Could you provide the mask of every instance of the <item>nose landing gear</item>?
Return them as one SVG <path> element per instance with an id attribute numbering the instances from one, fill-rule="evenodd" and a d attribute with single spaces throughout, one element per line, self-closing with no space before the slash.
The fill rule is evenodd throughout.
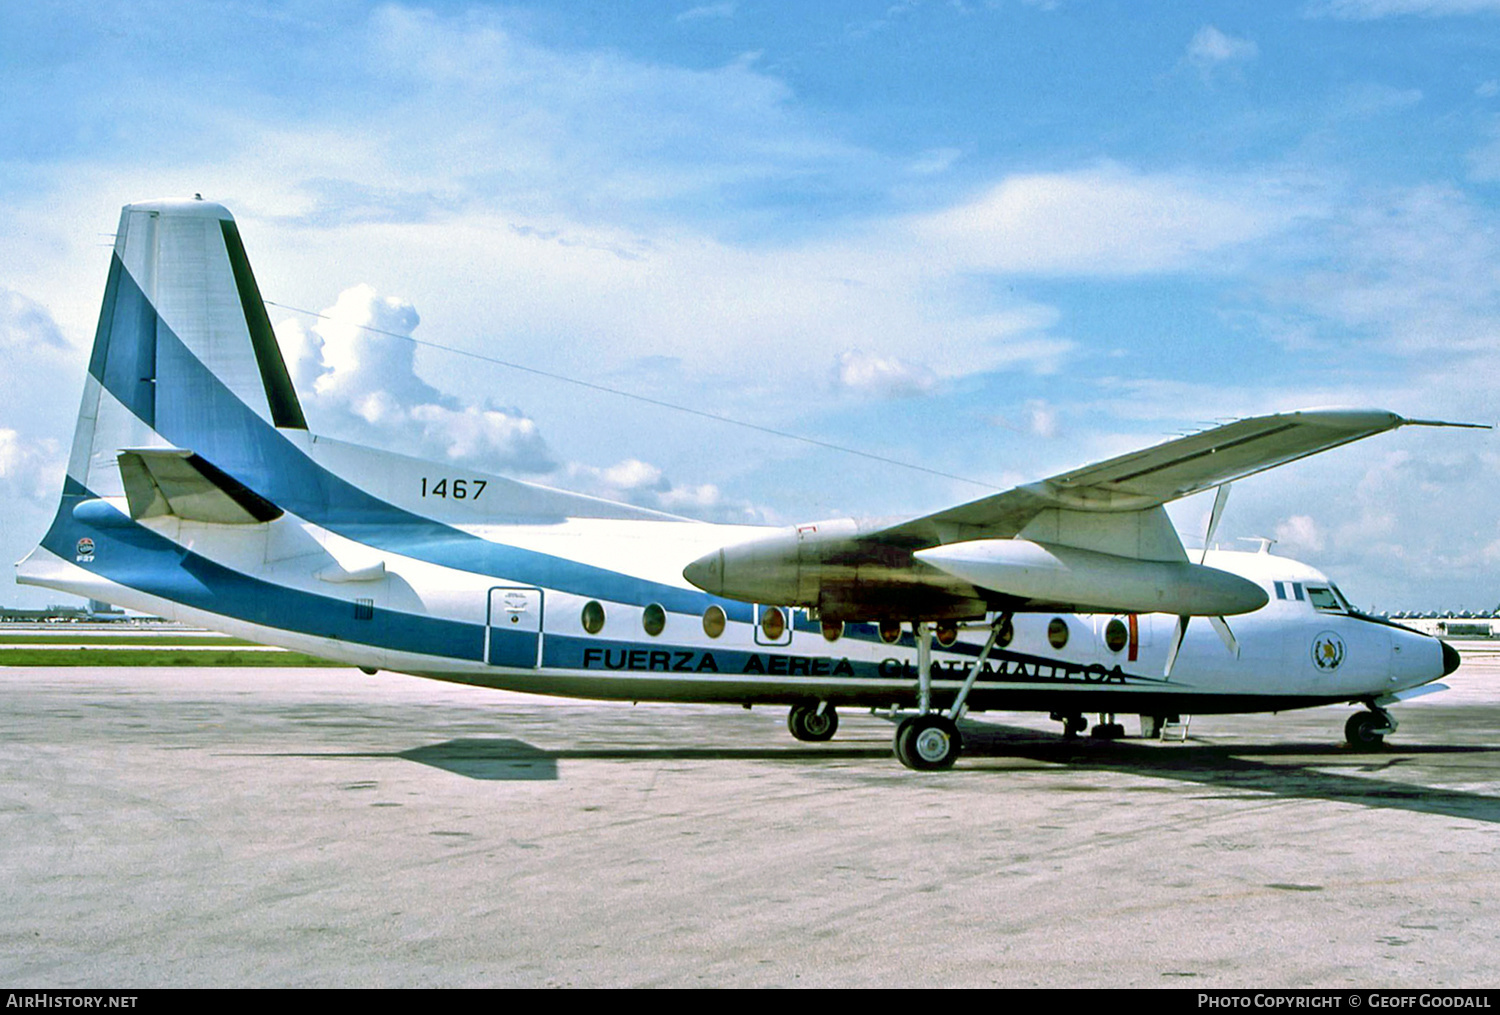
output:
<path id="1" fill-rule="evenodd" d="M 1367 751 L 1379 749 L 1383 744 L 1384 736 L 1395 731 L 1399 724 L 1388 711 L 1372 706 L 1367 711 L 1357 712 L 1350 716 L 1345 725 L 1346 741 L 1352 749 Z"/>

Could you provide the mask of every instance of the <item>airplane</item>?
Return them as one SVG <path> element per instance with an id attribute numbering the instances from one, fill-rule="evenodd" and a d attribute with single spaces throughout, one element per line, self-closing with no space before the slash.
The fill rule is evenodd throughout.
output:
<path id="1" fill-rule="evenodd" d="M 1119 714 L 1138 714 L 1148 732 L 1189 714 L 1269 712 L 1346 702 L 1362 706 L 1345 725 L 1350 745 L 1373 750 L 1398 726 L 1388 706 L 1433 689 L 1460 665 L 1457 651 L 1440 640 L 1356 610 L 1319 570 L 1271 553 L 1208 550 L 1232 481 L 1401 426 L 1462 426 L 1372 410 L 1311 410 L 1245 418 L 924 516 L 890 521 L 832 519 L 785 527 L 713 524 L 339 441 L 310 433 L 232 214 L 202 197 L 128 204 L 121 215 L 59 509 L 40 545 L 16 566 L 18 580 L 362 667 L 520 692 L 600 699 L 786 706 L 793 736 L 819 742 L 836 734 L 839 708 L 866 707 L 897 721 L 893 754 L 911 770 L 947 770 L 962 753 L 961 717 L 981 710 L 1044 711 L 1077 736 L 1096 712 L 1095 737 L 1123 737 Z M 1202 552 L 1187 552 L 1163 505 L 1217 487 Z"/>

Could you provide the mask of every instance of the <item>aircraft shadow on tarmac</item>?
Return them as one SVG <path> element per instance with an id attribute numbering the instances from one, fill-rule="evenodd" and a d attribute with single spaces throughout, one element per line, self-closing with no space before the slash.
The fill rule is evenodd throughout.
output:
<path id="1" fill-rule="evenodd" d="M 1169 746 L 1137 741 L 1067 740 L 1030 729 L 990 723 L 964 722 L 965 749 L 959 772 L 940 774 L 935 778 L 955 778 L 991 759 L 1021 759 L 1059 765 L 1080 772 L 1114 772 L 1179 781 L 1239 792 L 1262 793 L 1286 799 L 1314 799 L 1500 823 L 1500 797 L 1379 777 L 1382 771 L 1408 771 L 1426 761 L 1496 753 L 1497 747 L 1407 745 L 1373 753 L 1356 753 L 1336 744 L 1219 745 L 1190 742 Z M 546 750 L 514 738 L 463 738 L 402 751 L 396 756 L 476 780 L 545 781 L 557 779 L 560 760 L 660 761 L 665 760 L 725 760 L 821 762 L 888 759 L 891 749 L 868 741 L 789 746 L 741 747 L 602 746 Z M 995 769 L 996 776 L 1015 776 L 1013 769 Z M 1349 769 L 1349 774 L 1325 770 L 1333 766 Z M 897 777 L 913 774 L 893 769 Z"/>
<path id="2" fill-rule="evenodd" d="M 836 759 L 889 758 L 890 748 L 843 744 L 811 746 L 747 748 L 624 746 L 545 750 L 515 739 L 466 738 L 447 741 L 400 752 L 399 757 L 475 779 L 490 780 L 544 780 L 557 778 L 557 762 L 561 760 L 609 760 L 632 761 L 694 760 L 800 760 L 824 762 Z"/>
<path id="3" fill-rule="evenodd" d="M 1110 772 L 1169 779 L 1230 790 L 1258 792 L 1288 799 L 1317 799 L 1500 823 L 1500 797 L 1378 777 L 1378 772 L 1407 771 L 1420 764 L 1445 758 L 1494 754 L 1500 749 L 1480 746 L 1434 745 L 1403 745 L 1367 753 L 1354 752 L 1345 745 L 1329 743 L 1226 744 L 1187 743 L 1169 746 L 1149 741 L 1068 739 L 1038 733 L 1034 730 L 991 723 L 964 723 L 965 758 L 1020 758 L 1063 765 L 1075 771 Z M 1348 774 L 1327 771 L 1331 766 L 1350 770 Z"/>

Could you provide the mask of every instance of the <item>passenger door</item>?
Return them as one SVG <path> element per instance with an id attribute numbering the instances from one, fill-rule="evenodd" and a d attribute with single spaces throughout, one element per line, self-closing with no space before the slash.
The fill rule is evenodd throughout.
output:
<path id="1" fill-rule="evenodd" d="M 543 592 L 540 588 L 521 586 L 502 586 L 489 589 L 488 600 L 485 659 L 491 665 L 523 669 L 535 669 L 540 665 L 542 649 L 543 613 Z"/>

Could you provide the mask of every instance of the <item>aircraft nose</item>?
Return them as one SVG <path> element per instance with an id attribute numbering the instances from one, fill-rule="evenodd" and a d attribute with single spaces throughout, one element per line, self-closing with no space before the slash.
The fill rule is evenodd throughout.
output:
<path id="1" fill-rule="evenodd" d="M 1443 675 L 1447 676 L 1459 668 L 1461 661 L 1460 653 L 1445 641 L 1441 641 L 1443 665 Z"/>

